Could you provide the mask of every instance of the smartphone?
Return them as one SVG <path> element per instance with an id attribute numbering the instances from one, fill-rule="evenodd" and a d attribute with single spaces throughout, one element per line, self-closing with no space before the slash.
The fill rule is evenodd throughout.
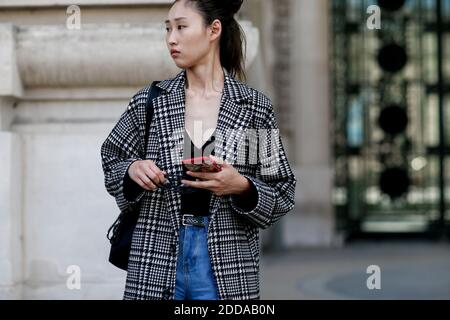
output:
<path id="1" fill-rule="evenodd" d="M 222 170 L 222 164 L 218 163 L 209 157 L 197 157 L 195 158 L 191 158 L 182 160 L 182 161 L 183 166 L 188 170 L 186 171 L 199 172 L 218 172 Z"/>

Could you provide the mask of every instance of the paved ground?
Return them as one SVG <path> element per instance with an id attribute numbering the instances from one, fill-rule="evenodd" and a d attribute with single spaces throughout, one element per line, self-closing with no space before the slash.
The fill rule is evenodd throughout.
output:
<path id="1" fill-rule="evenodd" d="M 360 242 L 348 245 L 343 248 L 319 249 L 302 249 L 291 251 L 276 255 L 264 255 L 261 259 L 261 291 L 262 299 L 293 299 L 297 300 L 308 299 L 450 299 L 450 243 L 427 242 L 423 241 L 393 242 Z M 369 265 L 376 265 L 380 267 L 381 273 L 381 290 L 369 290 L 366 283 L 369 276 L 366 272 Z"/>

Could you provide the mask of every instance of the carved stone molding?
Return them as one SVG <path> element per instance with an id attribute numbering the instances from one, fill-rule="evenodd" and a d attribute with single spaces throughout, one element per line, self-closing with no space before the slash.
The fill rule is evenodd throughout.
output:
<path id="1" fill-rule="evenodd" d="M 145 24 L 141 25 L 117 24 L 91 25 L 82 25 L 81 30 L 70 30 L 62 26 L 22 26 L 17 28 L 16 37 L 17 62 L 19 71 L 23 84 L 26 88 L 41 87 L 103 87 L 108 86 L 119 87 L 142 86 L 155 79 L 163 79 L 172 74 L 176 73 L 178 69 L 171 58 L 164 40 L 165 33 L 163 24 Z M 258 50 L 259 36 L 258 30 L 252 26 L 250 22 L 244 21 L 241 25 L 246 35 L 247 41 L 247 67 L 255 58 Z"/>

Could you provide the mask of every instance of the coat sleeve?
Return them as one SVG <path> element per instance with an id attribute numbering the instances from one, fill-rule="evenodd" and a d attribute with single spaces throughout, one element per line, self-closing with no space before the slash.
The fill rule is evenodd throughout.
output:
<path id="1" fill-rule="evenodd" d="M 261 229 L 265 229 L 271 226 L 284 215 L 294 208 L 295 200 L 296 177 L 293 173 L 286 156 L 284 148 L 279 134 L 279 130 L 272 104 L 268 102 L 269 107 L 267 108 L 262 121 L 262 128 L 258 130 L 258 163 L 256 176 L 244 175 L 252 183 L 252 192 L 250 202 L 254 202 L 257 204 L 250 208 L 242 204 L 246 201 L 238 195 L 230 195 L 230 199 L 231 205 L 235 212 L 246 217 L 254 224 Z"/>
<path id="2" fill-rule="evenodd" d="M 138 203 L 144 195 L 146 191 L 131 179 L 128 174 L 128 169 L 132 163 L 138 160 L 142 160 L 141 153 L 142 155 L 143 145 L 139 132 L 137 113 L 137 100 L 134 96 L 130 101 L 127 108 L 118 121 L 101 146 L 101 154 L 102 166 L 104 174 L 104 182 L 107 192 L 114 197 L 119 208 L 122 211 L 126 210 L 129 206 Z"/>

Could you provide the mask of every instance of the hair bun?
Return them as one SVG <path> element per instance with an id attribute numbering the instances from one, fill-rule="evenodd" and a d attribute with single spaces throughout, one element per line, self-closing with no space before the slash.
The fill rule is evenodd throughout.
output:
<path id="1" fill-rule="evenodd" d="M 220 0 L 224 2 L 228 11 L 233 15 L 237 13 L 240 9 L 243 3 L 243 0 Z"/>

